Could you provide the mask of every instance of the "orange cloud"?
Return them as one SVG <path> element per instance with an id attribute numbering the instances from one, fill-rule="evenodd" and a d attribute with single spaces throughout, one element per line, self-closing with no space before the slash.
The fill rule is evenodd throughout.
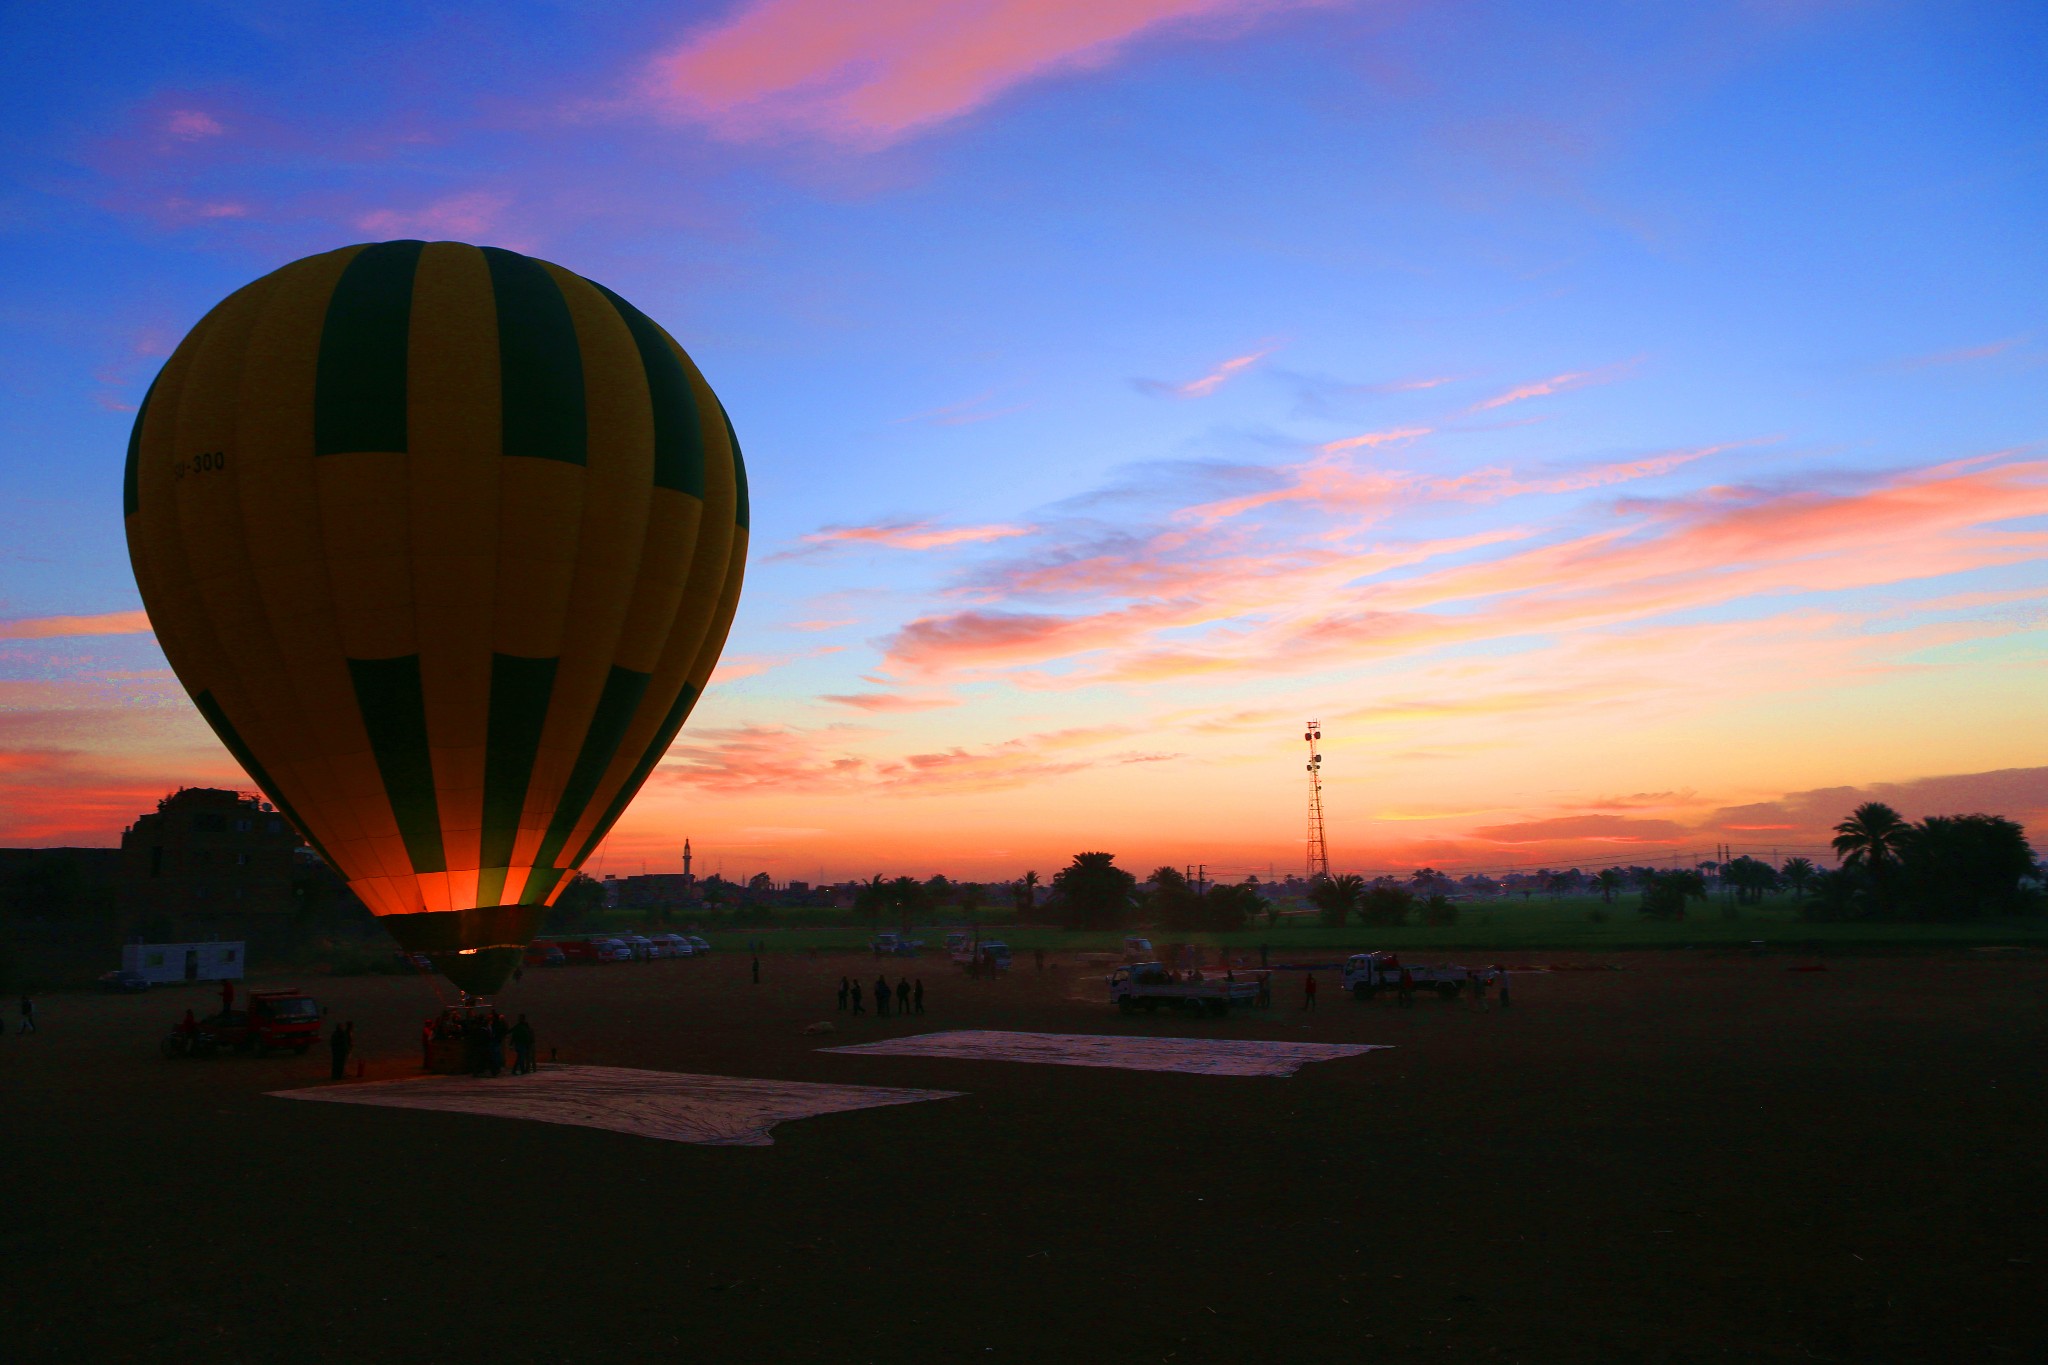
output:
<path id="1" fill-rule="evenodd" d="M 23 619 L 0 622 L 0 639 L 39 639 L 84 636 L 148 633 L 152 630 L 146 611 L 135 610 L 80 616 L 59 616 Z"/>
<path id="2" fill-rule="evenodd" d="M 1107 64 L 1136 36 L 1178 21 L 1270 11 L 1310 0 L 877 0 L 750 0 L 725 22 L 698 33 L 654 64 L 654 97 L 731 138 L 797 133 L 875 147 L 974 110 L 1021 83 L 1058 71 Z"/>
<path id="3" fill-rule="evenodd" d="M 1649 820 L 1620 816 L 1591 814 L 1548 818 L 1507 824 L 1480 827 L 1472 831 L 1475 836 L 1497 843 L 1527 844 L 1566 840 L 1632 844 L 1670 844 L 1696 835 L 1689 827 L 1670 820 Z"/>

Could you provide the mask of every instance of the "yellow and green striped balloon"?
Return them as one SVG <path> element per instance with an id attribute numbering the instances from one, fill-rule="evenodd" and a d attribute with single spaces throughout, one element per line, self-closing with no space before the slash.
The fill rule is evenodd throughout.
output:
<path id="1" fill-rule="evenodd" d="M 691 360 L 664 330 L 615 293 L 558 266 L 499 248 L 397 240 L 312 255 L 256 280 L 217 305 L 185 338 L 152 385 L 131 434 L 123 491 L 129 550 L 143 601 L 169 662 L 231 754 L 404 944 L 471 991 L 501 985 L 548 904 L 611 828 L 677 734 L 715 665 L 737 606 L 750 521 L 744 469 L 730 420 Z"/>

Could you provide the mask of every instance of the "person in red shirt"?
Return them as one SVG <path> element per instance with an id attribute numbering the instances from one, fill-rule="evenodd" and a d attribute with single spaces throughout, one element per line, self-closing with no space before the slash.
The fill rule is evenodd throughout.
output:
<path id="1" fill-rule="evenodd" d="M 189 1038 L 198 1032 L 198 1023 L 192 1010 L 188 1008 L 176 1028 L 178 1033 Z"/>
<path id="2" fill-rule="evenodd" d="M 1318 984 L 1312 972 L 1304 974 L 1304 992 L 1303 1009 L 1307 1011 L 1314 1011 L 1316 1007 Z"/>
<path id="3" fill-rule="evenodd" d="M 221 985 L 222 1013 L 226 1014 L 232 1010 L 235 993 L 235 987 L 232 980 L 223 978 Z"/>

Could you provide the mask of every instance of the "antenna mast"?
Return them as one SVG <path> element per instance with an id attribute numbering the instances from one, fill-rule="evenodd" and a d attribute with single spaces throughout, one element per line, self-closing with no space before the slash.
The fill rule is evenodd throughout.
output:
<path id="1" fill-rule="evenodd" d="M 1309 880 L 1329 876 L 1329 863 L 1324 831 L 1324 818 L 1321 793 L 1320 773 L 1322 758 L 1320 753 L 1321 729 L 1319 721 L 1311 720 L 1307 723 L 1304 738 L 1308 745 L 1309 756 L 1307 766 L 1310 782 L 1307 828 L 1307 876 Z"/>

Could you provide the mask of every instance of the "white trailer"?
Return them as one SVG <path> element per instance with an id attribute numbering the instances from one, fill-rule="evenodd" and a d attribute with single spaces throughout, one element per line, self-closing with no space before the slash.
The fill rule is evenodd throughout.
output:
<path id="1" fill-rule="evenodd" d="M 1232 1006 L 1255 1005 L 1261 992 L 1258 980 L 1203 979 L 1198 973 L 1176 974 L 1157 962 L 1143 962 L 1119 968 L 1108 977 L 1110 997 L 1122 1013 L 1156 1012 L 1161 1006 L 1217 1016 L 1226 1014 Z"/>
<path id="2" fill-rule="evenodd" d="M 154 984 L 243 979 L 246 959 L 246 947 L 244 941 L 144 944 L 137 943 L 124 945 L 122 951 L 122 970 L 134 973 Z"/>
<path id="3" fill-rule="evenodd" d="M 1371 999 L 1379 990 L 1398 990 L 1404 969 L 1413 988 L 1417 990 L 1433 990 L 1446 997 L 1454 996 L 1471 984 L 1477 974 L 1470 968 L 1446 964 L 1426 965 L 1402 964 L 1396 954 L 1382 951 L 1355 954 L 1344 963 L 1342 986 L 1359 999 Z"/>

